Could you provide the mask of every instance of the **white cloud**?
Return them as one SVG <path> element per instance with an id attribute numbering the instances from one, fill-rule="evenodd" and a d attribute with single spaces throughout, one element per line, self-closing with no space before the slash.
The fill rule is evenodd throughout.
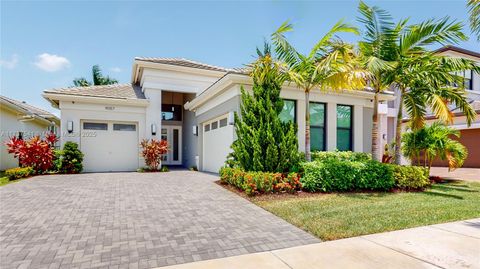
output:
<path id="1" fill-rule="evenodd" d="M 18 63 L 18 56 L 17 54 L 13 54 L 10 59 L 11 60 L 6 60 L 0 59 L 0 66 L 4 67 L 8 69 L 12 69 L 16 67 Z"/>
<path id="2" fill-rule="evenodd" d="M 118 67 L 114 67 L 110 68 L 110 71 L 113 72 L 118 73 L 122 72 L 122 69 Z"/>
<path id="3" fill-rule="evenodd" d="M 64 57 L 47 53 L 44 53 L 39 55 L 38 54 L 36 62 L 34 62 L 35 65 L 42 70 L 49 72 L 53 72 L 61 70 L 69 67 L 70 63 L 68 59 Z"/>

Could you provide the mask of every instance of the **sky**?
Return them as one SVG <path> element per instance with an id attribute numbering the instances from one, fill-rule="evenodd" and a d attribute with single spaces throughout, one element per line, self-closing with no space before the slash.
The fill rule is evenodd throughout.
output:
<path id="1" fill-rule="evenodd" d="M 135 56 L 154 57 L 180 57 L 225 67 L 240 67 L 254 60 L 255 48 L 263 46 L 264 41 L 285 21 L 289 20 L 294 26 L 294 31 L 287 36 L 290 41 L 299 51 L 308 52 L 309 48 L 340 19 L 352 24 L 356 24 L 358 1 L 158 1 L 0 1 L 0 91 L 2 95 L 21 100 L 55 113 L 60 113 L 40 96 L 45 89 L 73 86 L 73 78 L 84 77 L 91 81 L 91 66 L 99 64 L 105 74 L 117 79 L 122 83 L 130 82 L 132 62 Z M 373 1 L 365 0 L 366 4 L 378 6 L 390 12 L 395 19 L 410 18 L 410 22 L 415 23 L 431 18 L 440 18 L 447 16 L 466 23 L 465 32 L 470 36 L 467 11 L 464 0 L 437 1 Z M 463 48 L 480 51 L 480 44 L 472 37 L 469 41 L 459 44 Z M 346 41 L 354 42 L 361 37 L 348 34 L 340 36 Z"/>

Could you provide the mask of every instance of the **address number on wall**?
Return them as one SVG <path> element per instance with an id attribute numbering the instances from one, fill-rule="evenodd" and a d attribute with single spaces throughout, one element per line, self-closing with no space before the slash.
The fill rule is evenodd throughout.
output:
<path id="1" fill-rule="evenodd" d="M 115 110 L 115 107 L 113 106 L 106 106 L 105 109 L 108 110 Z"/>

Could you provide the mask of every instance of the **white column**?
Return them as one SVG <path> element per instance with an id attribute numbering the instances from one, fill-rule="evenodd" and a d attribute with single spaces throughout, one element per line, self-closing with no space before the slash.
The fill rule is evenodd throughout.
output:
<path id="1" fill-rule="evenodd" d="M 353 108 L 353 151 L 358 152 L 363 152 L 363 106 L 359 105 L 355 105 Z"/>
<path id="2" fill-rule="evenodd" d="M 297 101 L 297 109 L 296 113 L 297 128 L 298 126 L 297 132 L 299 151 L 305 152 L 305 131 L 306 127 L 305 122 L 305 99 L 300 99 L 298 100 Z"/>
<path id="3" fill-rule="evenodd" d="M 326 104 L 326 112 L 327 116 L 326 123 L 326 128 L 327 150 L 329 151 L 333 151 L 338 148 L 337 147 L 337 105 L 338 104 L 330 102 Z"/>

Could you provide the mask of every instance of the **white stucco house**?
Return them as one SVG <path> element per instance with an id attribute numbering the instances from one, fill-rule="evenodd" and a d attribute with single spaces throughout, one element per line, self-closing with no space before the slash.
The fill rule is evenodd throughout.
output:
<path id="1" fill-rule="evenodd" d="M 232 114 L 239 110 L 241 85 L 250 90 L 253 82 L 244 69 L 219 67 L 179 58 L 134 58 L 130 84 L 52 89 L 44 91 L 43 96 L 61 111 L 61 145 L 68 141 L 78 142 L 84 154 L 84 167 L 86 172 L 117 171 L 133 171 L 144 165 L 140 152 L 139 142 L 148 138 L 165 139 L 169 142 L 170 150 L 162 163 L 167 165 L 196 166 L 202 171 L 217 172 L 223 164 L 235 138 Z M 332 93 L 316 90 L 311 93 L 311 127 L 312 137 L 311 146 L 313 150 L 332 150 L 339 149 L 366 152 L 371 152 L 371 133 L 373 105 L 373 93 L 366 91 L 345 91 Z M 304 150 L 305 122 L 305 103 L 303 91 L 287 83 L 283 88 L 281 94 L 285 101 L 285 106 L 281 116 L 286 120 L 295 121 L 298 125 L 299 150 Z M 386 102 L 396 98 L 389 92 L 381 95 L 382 108 L 381 113 L 388 113 Z"/>
<path id="2" fill-rule="evenodd" d="M 5 144 L 5 142 L 14 136 L 24 138 L 29 138 L 37 135 L 42 136 L 49 132 L 56 132 L 60 123 L 60 119 L 51 113 L 42 109 L 35 107 L 24 102 L 3 96 L 0 95 L 0 128 L 1 136 L 0 159 L 0 170 L 5 170 L 11 168 L 18 167 L 18 160 L 8 153 Z"/>

